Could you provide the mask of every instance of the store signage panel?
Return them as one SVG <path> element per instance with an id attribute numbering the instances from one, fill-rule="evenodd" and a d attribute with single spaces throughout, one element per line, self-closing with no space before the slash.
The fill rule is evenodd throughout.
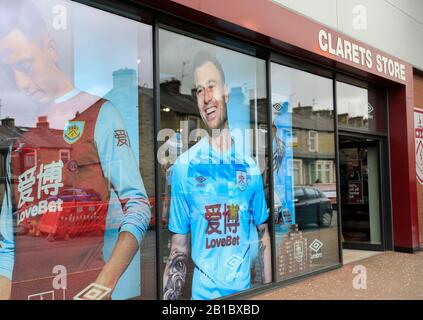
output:
<path id="1" fill-rule="evenodd" d="M 285 0 L 233 0 L 229 1 L 221 0 L 208 1 L 204 0 L 171 0 L 174 2 L 202 12 L 214 17 L 225 20 L 264 35 L 281 41 L 292 46 L 289 50 L 294 50 L 290 53 L 298 54 L 295 47 L 307 50 L 367 72 L 404 84 L 406 83 L 412 72 L 412 66 L 404 61 L 382 52 L 375 48 L 364 44 L 347 36 L 325 27 L 318 23 L 286 8 Z M 257 12 L 262 12 L 258 16 Z"/>
<path id="2" fill-rule="evenodd" d="M 423 107 L 422 109 L 418 108 L 414 108 L 414 113 L 415 137 L 415 143 L 416 165 L 416 174 L 417 180 L 419 184 L 423 185 Z"/>
<path id="3" fill-rule="evenodd" d="M 354 181 L 352 182 L 348 182 L 348 203 L 351 204 L 362 204 L 364 203 L 363 198 L 363 183 L 360 181 Z"/>
<path id="4" fill-rule="evenodd" d="M 376 53 L 371 49 L 361 45 L 358 42 L 350 41 L 323 29 L 321 29 L 318 34 L 318 41 L 320 50 L 331 55 L 355 64 L 361 67 L 367 68 L 371 73 L 373 66 L 376 66 L 376 71 L 381 74 L 395 78 L 402 81 L 406 81 L 406 65 L 381 53 Z"/>

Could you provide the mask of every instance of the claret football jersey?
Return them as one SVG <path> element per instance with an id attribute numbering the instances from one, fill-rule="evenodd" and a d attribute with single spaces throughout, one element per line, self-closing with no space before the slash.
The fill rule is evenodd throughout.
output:
<path id="1" fill-rule="evenodd" d="M 169 230 L 174 233 L 181 234 L 191 234 L 192 259 L 195 265 L 192 286 L 192 299 L 212 299 L 236 293 L 250 287 L 250 275 L 251 243 L 250 229 L 253 224 L 257 226 L 266 222 L 268 218 L 268 214 L 262 179 L 260 171 L 254 160 L 237 152 L 234 146 L 225 153 L 216 152 L 209 143 L 208 138 L 204 138 L 181 156 L 173 166 L 171 203 L 169 225 Z"/>
<path id="2" fill-rule="evenodd" d="M 118 222 L 119 232 L 128 231 L 140 242 L 148 227 L 150 214 L 147 196 L 121 115 L 110 102 L 84 93 L 76 92 L 72 96 L 55 104 L 50 111 L 52 123 L 37 123 L 36 127 L 27 129 L 10 149 L 7 162 L 8 176 L 0 218 L 0 275 L 12 280 L 12 299 L 71 299 L 94 281 L 107 260 L 104 256 L 106 224 L 109 219 L 110 207 L 120 207 L 124 214 Z M 66 270 L 66 282 L 61 281 L 64 292 L 58 291 L 54 281 L 58 270 Z M 131 278 L 135 288 L 125 289 L 129 297 L 139 295 L 139 282 Z M 81 112 L 70 117 L 65 111 L 60 118 L 60 110 L 74 110 L 76 105 Z M 36 157 L 30 157 L 32 150 L 37 150 Z M 68 156 L 59 158 L 59 150 Z M 56 124 L 63 129 L 50 128 Z M 116 195 L 117 200 L 110 199 L 110 195 Z"/>

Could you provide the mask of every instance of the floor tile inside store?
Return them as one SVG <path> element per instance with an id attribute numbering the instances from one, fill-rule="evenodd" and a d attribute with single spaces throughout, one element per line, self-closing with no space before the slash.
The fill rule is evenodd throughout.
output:
<path id="1" fill-rule="evenodd" d="M 383 253 L 384 252 L 374 251 L 354 250 L 347 249 L 343 249 L 343 261 L 344 265 L 348 264 L 378 255 Z"/>

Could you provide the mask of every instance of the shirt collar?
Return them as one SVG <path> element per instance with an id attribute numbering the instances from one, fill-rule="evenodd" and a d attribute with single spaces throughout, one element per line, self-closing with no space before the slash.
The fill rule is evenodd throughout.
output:
<path id="1" fill-rule="evenodd" d="M 76 88 L 74 88 L 74 89 L 70 91 L 62 96 L 54 100 L 55 104 L 59 104 L 67 101 L 78 95 L 80 92 L 81 91 Z"/>

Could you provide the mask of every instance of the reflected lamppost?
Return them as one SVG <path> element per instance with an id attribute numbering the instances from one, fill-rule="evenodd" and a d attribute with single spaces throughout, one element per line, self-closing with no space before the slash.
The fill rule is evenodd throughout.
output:
<path id="1" fill-rule="evenodd" d="M 185 77 L 189 75 L 190 74 L 185 74 L 184 71 L 185 73 L 185 69 L 186 65 L 191 63 L 191 61 L 183 61 L 182 64 L 181 80 L 181 86 L 184 78 Z"/>

